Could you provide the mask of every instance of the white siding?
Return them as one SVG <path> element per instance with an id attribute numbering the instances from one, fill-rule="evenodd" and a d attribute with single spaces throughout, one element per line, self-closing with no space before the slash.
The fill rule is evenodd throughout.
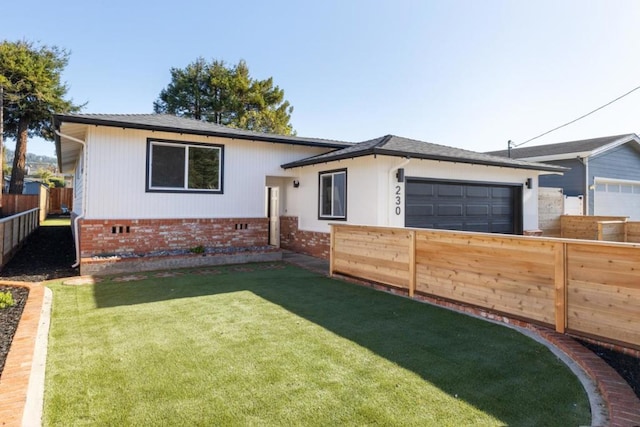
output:
<path id="1" fill-rule="evenodd" d="M 86 219 L 115 219 L 119 218 L 142 219 L 182 218 L 264 217 L 265 197 L 265 181 L 267 176 L 287 176 L 288 172 L 280 168 L 282 164 L 326 152 L 327 149 L 221 138 L 102 127 L 94 127 L 89 129 L 88 142 L 88 168 L 91 178 L 87 183 L 87 196 Z M 145 191 L 146 155 L 147 137 L 177 141 L 207 143 L 224 145 L 224 194 L 164 193 L 149 193 Z"/>
<path id="2" fill-rule="evenodd" d="M 84 169 L 84 156 L 82 151 L 78 159 L 74 171 L 73 196 L 73 213 L 80 215 L 82 214 L 82 200 L 84 189 L 84 181 L 83 177 Z"/>
<path id="3" fill-rule="evenodd" d="M 299 226 L 301 230 L 328 232 L 330 223 L 335 221 L 318 219 L 318 172 L 347 168 L 347 223 L 356 224 L 404 227 L 404 184 L 397 184 L 396 171 L 399 166 L 405 168 L 405 177 L 416 177 L 449 180 L 471 181 L 522 185 L 531 177 L 534 189 L 523 188 L 523 230 L 538 229 L 537 171 L 487 166 L 413 159 L 407 163 L 405 159 L 384 156 L 364 157 L 292 169 L 292 173 L 300 182 L 300 188 L 286 187 L 287 197 L 286 215 L 299 217 Z M 396 185 L 400 186 L 400 213 L 396 215 Z"/>

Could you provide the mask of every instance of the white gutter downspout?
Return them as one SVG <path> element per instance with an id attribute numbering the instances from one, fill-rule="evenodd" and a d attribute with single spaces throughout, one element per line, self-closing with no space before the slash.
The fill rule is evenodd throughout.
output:
<path id="1" fill-rule="evenodd" d="M 590 215 L 589 210 L 590 207 L 589 204 L 590 197 L 589 197 L 591 189 L 590 190 L 591 185 L 589 183 L 589 157 L 585 157 L 581 159 L 585 168 L 585 197 L 584 202 L 585 206 L 584 207 L 583 214 L 586 216 Z"/>
<path id="2" fill-rule="evenodd" d="M 73 226 L 74 232 L 74 239 L 76 254 L 76 262 L 70 267 L 75 268 L 79 266 L 81 257 L 80 255 L 79 236 L 78 224 L 80 220 L 84 218 L 85 210 L 85 202 L 86 198 L 85 194 L 86 190 L 86 174 L 84 170 L 87 166 L 86 162 L 87 158 L 86 142 L 71 136 L 63 134 L 57 130 L 54 130 L 55 134 L 61 138 L 65 138 L 74 142 L 81 144 L 83 148 L 83 160 L 82 164 L 83 170 L 82 174 L 83 190 L 80 216 L 79 215 L 75 217 Z"/>
<path id="3" fill-rule="evenodd" d="M 389 169 L 388 176 L 388 183 L 387 202 L 387 206 L 386 213 L 387 211 L 386 220 L 386 226 L 390 226 L 390 209 L 393 204 L 389 202 L 389 198 L 392 193 L 391 189 L 393 188 L 394 172 L 403 167 L 407 165 L 411 160 L 408 156 L 405 160 Z M 404 200 L 404 193 L 403 198 Z M 406 177 L 405 180 L 406 183 Z M 403 209 L 404 211 L 404 206 Z"/>

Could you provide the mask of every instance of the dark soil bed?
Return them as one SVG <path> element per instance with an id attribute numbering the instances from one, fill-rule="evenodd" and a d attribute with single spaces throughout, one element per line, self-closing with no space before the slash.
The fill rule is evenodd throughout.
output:
<path id="1" fill-rule="evenodd" d="M 590 349 L 617 371 L 633 389 L 636 395 L 640 398 L 640 359 L 590 343 L 580 341 L 584 346 Z"/>
<path id="2" fill-rule="evenodd" d="M 14 298 L 15 305 L 0 310 L 0 377 L 1 377 L 12 340 L 18 325 L 28 294 L 28 289 L 23 287 L 13 287 L 0 285 L 0 292 L 10 292 Z"/>
<path id="3" fill-rule="evenodd" d="M 74 246 L 70 226 L 41 226 L 29 237 L 23 246 L 0 272 L 0 279 L 17 281 L 36 282 L 65 277 L 71 277 L 79 274 L 78 270 L 71 267 L 75 260 Z"/>

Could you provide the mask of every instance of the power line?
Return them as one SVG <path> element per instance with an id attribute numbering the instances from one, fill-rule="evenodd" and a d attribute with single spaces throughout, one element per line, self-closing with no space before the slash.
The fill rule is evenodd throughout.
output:
<path id="1" fill-rule="evenodd" d="M 638 86 L 620 96 L 595 109 L 573 120 L 559 126 L 543 133 L 518 144 L 513 144 L 513 142 L 509 140 L 509 148 L 513 148 L 521 146 L 525 144 L 548 134 L 578 121 L 604 108 L 625 97 L 637 90 L 640 89 L 640 86 Z"/>

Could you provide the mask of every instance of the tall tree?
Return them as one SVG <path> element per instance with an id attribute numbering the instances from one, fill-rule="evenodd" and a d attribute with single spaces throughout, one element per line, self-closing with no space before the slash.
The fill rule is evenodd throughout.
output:
<path id="1" fill-rule="evenodd" d="M 171 68 L 171 81 L 167 87 L 161 91 L 159 97 L 154 103 L 154 112 L 159 113 L 167 113 L 239 128 L 263 132 L 288 135 L 295 133 L 289 122 L 293 108 L 288 101 L 284 99 L 284 91 L 273 84 L 273 79 L 258 80 L 251 78 L 247 64 L 242 59 L 237 65 L 227 66 L 224 61 L 214 60 L 209 62 L 200 57 L 183 69 Z"/>
<path id="2" fill-rule="evenodd" d="M 28 137 L 39 136 L 53 141 L 53 132 L 51 118 L 52 114 L 74 112 L 79 111 L 83 105 L 74 105 L 72 101 L 65 99 L 69 87 L 61 81 L 61 74 L 68 62 L 69 52 L 54 46 L 36 46 L 30 42 L 24 41 L 10 42 L 5 40 L 0 45 L 0 84 L 4 89 L 4 127 L 5 135 L 15 138 L 16 146 L 9 190 L 10 193 L 21 194 L 23 189 Z"/>

